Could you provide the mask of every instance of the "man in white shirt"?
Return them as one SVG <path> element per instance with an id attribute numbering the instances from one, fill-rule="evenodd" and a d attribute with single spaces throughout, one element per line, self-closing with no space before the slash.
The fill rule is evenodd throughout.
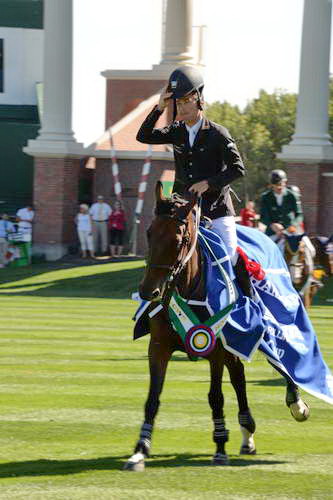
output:
<path id="1" fill-rule="evenodd" d="M 18 231 L 23 234 L 23 240 L 27 242 L 32 242 L 32 225 L 35 213 L 32 206 L 30 205 L 20 209 L 16 212 L 16 216 L 18 223 Z"/>
<path id="2" fill-rule="evenodd" d="M 27 205 L 26 207 L 19 209 L 16 213 L 16 218 L 18 222 L 18 232 L 22 234 L 22 241 L 24 241 L 25 245 L 22 250 L 24 253 L 29 263 L 31 262 L 32 250 L 32 226 L 35 213 L 32 205 Z"/>
<path id="3" fill-rule="evenodd" d="M 91 216 L 93 223 L 93 229 L 94 249 L 97 254 L 99 247 L 102 254 L 106 254 L 108 249 L 108 220 L 112 212 L 110 205 L 104 202 L 104 196 L 99 195 L 96 202 L 91 206 L 89 212 Z"/>

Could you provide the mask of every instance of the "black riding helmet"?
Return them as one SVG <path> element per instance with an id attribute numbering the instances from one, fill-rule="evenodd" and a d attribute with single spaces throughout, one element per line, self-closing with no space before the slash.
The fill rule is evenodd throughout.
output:
<path id="1" fill-rule="evenodd" d="M 198 100 L 198 105 L 199 109 L 202 109 L 201 99 L 202 97 L 202 92 L 204 85 L 203 77 L 196 67 L 192 66 L 180 66 L 172 72 L 169 78 L 168 91 L 172 93 L 171 97 L 174 102 L 174 120 L 177 113 L 176 104 L 176 100 L 196 92 Z"/>
<path id="2" fill-rule="evenodd" d="M 286 173 L 282 170 L 280 169 L 275 169 L 277 170 L 272 170 L 270 173 L 269 180 L 271 184 L 278 184 L 283 181 L 287 181 L 287 177 Z"/>

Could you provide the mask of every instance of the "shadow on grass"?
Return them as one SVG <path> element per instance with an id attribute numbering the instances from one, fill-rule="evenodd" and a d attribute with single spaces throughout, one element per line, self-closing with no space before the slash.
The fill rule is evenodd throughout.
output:
<path id="1" fill-rule="evenodd" d="M 0 291 L 0 295 L 10 296 L 55 297 L 90 298 L 105 298 L 130 299 L 132 294 L 137 288 L 143 274 L 144 266 L 139 268 L 118 270 L 110 272 L 92 274 L 92 275 L 61 279 L 52 281 L 42 281 L 30 282 L 26 284 L 10 286 L 1 286 Z M 22 279 L 52 271 L 52 267 L 47 267 L 45 270 L 41 269 L 38 271 L 31 270 L 34 274 L 29 274 L 27 270 L 25 275 L 13 276 L 11 281 Z"/>
<path id="2" fill-rule="evenodd" d="M 284 387 L 286 386 L 286 382 L 285 379 L 281 378 L 275 378 L 273 379 L 251 380 L 247 380 L 247 384 L 251 384 L 261 386 L 269 386 L 273 387 L 276 386 L 280 386 Z"/>
<path id="3" fill-rule="evenodd" d="M 0 465 L 0 478 L 5 478 L 31 476 L 46 476 L 75 474 L 91 470 L 121 470 L 130 456 L 117 456 L 113 457 L 103 457 L 95 459 L 59 460 L 40 460 L 17 462 L 11 462 Z M 153 455 L 147 462 L 147 468 L 157 468 L 196 467 L 211 466 L 212 455 L 181 454 L 179 455 Z M 244 467 L 254 465 L 264 465 L 281 464 L 285 463 L 284 461 L 260 459 L 256 457 L 246 458 L 230 457 L 229 467 Z"/>

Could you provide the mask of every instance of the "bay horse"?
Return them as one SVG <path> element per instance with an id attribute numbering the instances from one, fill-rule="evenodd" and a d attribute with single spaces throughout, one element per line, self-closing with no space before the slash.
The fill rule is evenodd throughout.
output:
<path id="1" fill-rule="evenodd" d="M 144 408 L 144 420 L 133 454 L 124 466 L 124 470 L 143 471 L 145 466 L 145 458 L 149 456 L 153 427 L 159 407 L 161 394 L 169 361 L 174 351 L 178 350 L 185 351 L 181 340 L 172 327 L 168 313 L 168 305 L 171 293 L 175 288 L 182 298 L 202 301 L 205 297 L 205 280 L 202 255 L 197 241 L 198 231 L 192 212 L 196 207 L 197 199 L 193 197 L 185 200 L 175 195 L 171 198 L 164 198 L 162 194 L 162 184 L 157 182 L 155 190 L 156 201 L 155 216 L 147 232 L 149 250 L 144 276 L 139 288 L 140 297 L 151 302 L 150 311 L 160 305 L 159 312 L 149 318 L 150 338 L 148 351 L 150 375 L 149 393 Z M 254 435 L 256 425 L 248 404 L 244 368 L 240 359 L 225 349 L 220 341 L 217 341 L 213 350 L 206 357 L 210 365 L 210 387 L 207 399 L 212 412 L 213 426 L 213 437 L 216 447 L 212 460 L 213 465 L 220 466 L 228 464 L 228 457 L 225 448 L 229 432 L 225 425 L 224 406 L 224 398 L 221 387 L 224 365 L 228 369 L 232 386 L 235 391 L 239 409 L 238 418 L 243 438 L 239 454 L 256 454 Z M 296 385 L 289 379 L 287 383 L 287 392 L 286 401 L 294 418 L 300 422 L 308 417 L 308 408 L 301 400 Z"/>
<path id="2" fill-rule="evenodd" d="M 318 268 L 323 270 L 325 276 L 328 277 L 333 275 L 333 234 L 329 238 L 320 236 L 313 236 L 310 238 L 311 242 L 315 248 L 316 254 L 314 262 L 315 269 Z"/>
<path id="3" fill-rule="evenodd" d="M 304 234 L 291 235 L 285 234 L 284 237 L 284 257 L 288 267 L 293 285 L 300 295 L 301 298 L 306 309 L 310 307 L 314 296 L 322 285 L 314 277 L 316 249 L 311 240 Z"/>

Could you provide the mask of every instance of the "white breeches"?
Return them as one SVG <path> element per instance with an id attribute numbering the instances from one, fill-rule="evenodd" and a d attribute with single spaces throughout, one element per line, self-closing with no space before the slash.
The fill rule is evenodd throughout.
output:
<path id="1" fill-rule="evenodd" d="M 237 250 L 237 239 L 235 218 L 232 216 L 225 216 L 212 220 L 212 225 L 211 229 L 219 235 L 222 239 L 226 247 L 227 252 L 231 259 L 232 264 L 235 265 L 237 261 L 238 255 Z"/>
<path id="2" fill-rule="evenodd" d="M 86 251 L 88 249 L 89 251 L 93 251 L 93 237 L 90 231 L 85 231 L 79 230 L 78 233 L 79 238 L 81 246 L 82 251 Z"/>

